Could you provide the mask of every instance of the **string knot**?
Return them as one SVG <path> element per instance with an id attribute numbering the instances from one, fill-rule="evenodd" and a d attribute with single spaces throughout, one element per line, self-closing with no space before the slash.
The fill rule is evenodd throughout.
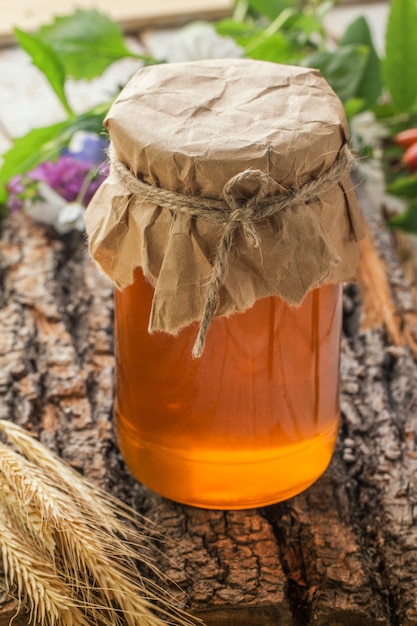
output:
<path id="1" fill-rule="evenodd" d="M 269 175 L 260 170 L 255 170 L 247 169 L 232 177 L 223 187 L 222 196 L 230 210 L 227 217 L 227 222 L 234 225 L 234 230 L 240 225 L 248 245 L 255 247 L 259 247 L 260 241 L 259 236 L 256 229 L 255 224 L 261 217 L 261 213 L 262 203 L 267 194 L 269 185 L 271 179 Z M 241 189 L 244 184 L 249 182 L 257 184 L 258 188 L 255 194 L 248 198 L 243 195 Z"/>
<path id="2" fill-rule="evenodd" d="M 194 357 L 202 356 L 207 331 L 218 306 L 220 290 L 224 282 L 228 267 L 228 254 L 233 244 L 236 231 L 240 229 L 248 245 L 254 247 L 259 247 L 260 239 L 256 224 L 278 214 L 281 210 L 311 204 L 324 193 L 339 183 L 352 169 L 354 158 L 347 145 L 343 146 L 333 164 L 318 177 L 293 189 L 284 189 L 276 180 L 260 170 L 247 169 L 235 175 L 224 185 L 221 199 L 189 196 L 162 188 L 154 187 L 138 179 L 130 169 L 118 160 L 112 145 L 109 150 L 111 168 L 128 193 L 135 195 L 137 199 L 153 203 L 161 207 L 166 207 L 174 213 L 181 213 L 210 220 L 222 224 L 222 233 L 212 265 L 212 271 L 206 292 L 203 313 L 197 338 L 192 352 Z M 248 187 L 257 190 L 246 198 Z"/>

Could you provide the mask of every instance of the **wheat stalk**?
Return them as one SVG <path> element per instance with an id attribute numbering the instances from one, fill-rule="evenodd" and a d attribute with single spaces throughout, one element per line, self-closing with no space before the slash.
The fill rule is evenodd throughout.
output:
<path id="1" fill-rule="evenodd" d="M 31 461 L 53 480 L 58 480 L 60 487 L 60 491 L 70 493 L 77 501 L 78 506 L 84 506 L 87 510 L 92 511 L 91 493 L 99 495 L 99 500 L 94 502 L 96 512 L 103 513 L 103 524 L 108 520 L 109 512 L 109 503 L 114 502 L 116 506 L 116 516 L 122 509 L 126 510 L 130 508 L 118 501 L 114 500 L 111 495 L 104 492 L 92 483 L 86 484 L 86 480 L 72 468 L 66 464 L 27 432 L 12 422 L 0 420 L 0 432 L 6 434 L 8 441 L 14 444 L 19 451 L 27 460 Z M 109 520 L 108 530 L 114 530 L 117 518 Z M 134 511 L 133 517 L 138 520 L 138 516 Z"/>
<path id="2" fill-rule="evenodd" d="M 31 621 L 47 626 L 54 626 L 58 624 L 68 626 L 88 626 L 88 622 L 80 609 L 69 594 L 65 585 L 57 574 L 53 565 L 43 554 L 34 541 L 15 528 L 11 528 L 0 514 L 0 534 L 1 552 L 5 576 L 9 587 L 16 586 L 18 599 L 25 605 L 29 606 Z"/>
<path id="3" fill-rule="evenodd" d="M 159 584 L 142 576 L 136 566 L 137 561 L 163 578 L 162 574 L 145 553 L 147 542 L 143 531 L 145 520 L 124 504 L 86 480 L 21 428 L 11 422 L 0 420 L 0 431 L 8 442 L 0 444 L 0 545 L 5 566 L 6 579 L 10 587 L 16 586 L 18 600 L 31 608 L 31 622 L 49 626 L 85 626 L 91 624 L 98 626 L 164 626 L 168 624 L 187 626 L 199 623 L 177 606 Z"/>
<path id="4" fill-rule="evenodd" d="M 1 503 L 0 511 L 2 512 L 3 518 L 8 520 L 13 523 L 13 527 L 25 532 L 28 532 L 31 538 L 36 539 L 40 537 L 42 545 L 48 554 L 53 555 L 55 548 L 55 542 L 52 534 L 47 527 L 39 510 L 33 506 L 28 504 L 24 509 L 21 505 L 21 501 L 10 487 L 2 472 L 0 472 L 0 485 Z"/>
<path id="5" fill-rule="evenodd" d="M 59 483 L 60 491 L 66 493 L 77 502 L 77 507 L 86 515 L 93 514 L 94 518 L 101 517 L 102 523 L 110 533 L 127 538 L 130 533 L 129 528 L 125 522 L 129 521 L 137 528 L 146 527 L 147 533 L 151 530 L 153 536 L 157 535 L 156 526 L 149 519 L 145 519 L 130 507 L 92 483 L 88 482 L 77 472 L 44 446 L 26 431 L 10 421 L 0 420 L 0 432 L 5 433 L 9 442 L 13 443 L 23 456 L 28 460 L 33 462 L 45 474 L 54 481 Z M 141 540 L 146 543 L 146 537 L 143 533 Z"/>

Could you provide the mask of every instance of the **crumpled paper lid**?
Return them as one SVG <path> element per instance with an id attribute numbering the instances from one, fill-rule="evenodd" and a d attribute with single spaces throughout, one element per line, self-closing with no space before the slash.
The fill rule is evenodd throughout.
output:
<path id="1" fill-rule="evenodd" d="M 144 275 L 155 289 L 149 329 L 176 333 L 183 327 L 204 317 L 207 303 L 207 289 L 230 208 L 224 203 L 224 188 L 233 177 L 249 170 L 267 176 L 265 196 L 271 198 L 297 195 L 299 189 L 322 178 L 341 157 L 348 140 L 348 128 L 341 102 L 317 70 L 244 59 L 218 59 L 206 61 L 149 66 L 139 70 L 123 90 L 109 111 L 105 122 L 110 134 L 114 164 L 109 177 L 96 193 L 85 214 L 90 253 L 101 270 L 121 289 L 133 282 L 135 269 L 141 267 Z M 308 291 L 324 283 L 354 280 L 359 251 L 358 241 L 363 235 L 362 221 L 348 173 L 344 172 L 342 176 L 305 202 L 278 211 L 254 225 L 255 245 L 242 227 L 235 228 L 213 315 L 227 315 L 248 309 L 260 298 L 276 294 L 292 305 L 299 305 Z M 195 200 L 199 207 L 205 197 L 223 202 L 216 215 L 224 215 L 224 222 L 175 210 L 175 206 L 148 196 L 146 186 L 178 193 Z M 247 176 L 233 187 L 234 200 L 240 207 L 259 192 L 259 184 Z M 146 184 L 144 192 L 133 191 L 120 174 L 120 166 L 131 177 Z"/>

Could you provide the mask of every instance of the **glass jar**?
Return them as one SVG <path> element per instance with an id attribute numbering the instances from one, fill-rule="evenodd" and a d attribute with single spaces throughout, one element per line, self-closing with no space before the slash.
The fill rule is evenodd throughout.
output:
<path id="1" fill-rule="evenodd" d="M 197 330 L 195 323 L 174 336 L 159 332 L 148 334 L 148 320 L 154 291 L 137 269 L 134 284 L 115 294 L 116 389 L 115 409 L 117 434 L 120 448 L 130 470 L 141 482 L 165 497 L 187 504 L 206 508 L 235 509 L 265 506 L 293 496 L 311 485 L 322 473 L 329 463 L 337 437 L 339 408 L 338 399 L 339 353 L 342 309 L 340 284 L 328 284 L 310 291 L 298 308 L 291 307 L 277 297 L 271 296 L 258 300 L 250 310 L 227 317 L 218 317 L 212 322 L 201 359 L 193 359 L 191 352 Z"/>
<path id="2" fill-rule="evenodd" d="M 342 103 L 317 70 L 246 59 L 215 59 L 204 61 L 142 67 L 116 99 L 104 121 L 111 140 L 109 152 L 110 174 L 84 213 L 91 257 L 115 285 L 115 347 L 116 351 L 115 416 L 119 445 L 130 470 L 140 481 L 164 496 L 183 503 L 208 508 L 238 509 L 271 504 L 300 492 L 314 482 L 329 464 L 337 435 L 339 352 L 341 325 L 341 283 L 354 281 L 363 226 L 349 174 L 354 160 L 348 145 L 348 126 Z"/>

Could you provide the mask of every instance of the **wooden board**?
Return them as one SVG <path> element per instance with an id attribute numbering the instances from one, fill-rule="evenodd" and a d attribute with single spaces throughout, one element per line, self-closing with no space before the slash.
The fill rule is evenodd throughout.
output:
<path id="1" fill-rule="evenodd" d="M 84 9 L 95 8 L 103 12 L 119 23 L 126 31 L 130 32 L 150 26 L 164 26 L 174 24 L 181 24 L 193 19 L 215 19 L 220 18 L 231 13 L 233 3 L 232 0 L 159 0 L 138 0 L 134 2 L 130 0 L 77 0 L 68 0 L 64 3 L 56 4 L 50 0 L 0 0 L 0 45 L 13 42 L 13 27 L 17 26 L 25 30 L 32 31 L 38 28 L 42 24 L 47 23 L 52 20 L 55 15 L 63 15 L 71 13 L 76 7 Z"/>

